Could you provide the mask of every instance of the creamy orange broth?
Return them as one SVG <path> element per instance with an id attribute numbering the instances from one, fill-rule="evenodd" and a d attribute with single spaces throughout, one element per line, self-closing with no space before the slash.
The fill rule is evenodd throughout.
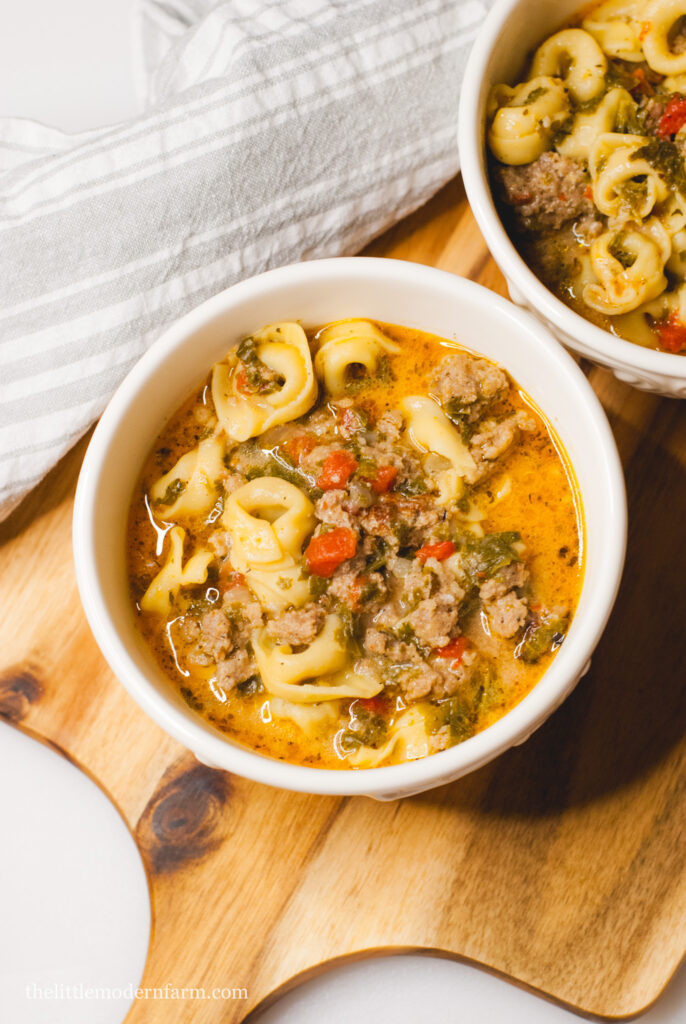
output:
<path id="1" fill-rule="evenodd" d="M 170 527 L 156 513 L 149 497 L 151 485 L 200 440 L 214 413 L 208 379 L 173 416 L 159 436 L 145 464 L 132 500 L 128 537 L 128 574 L 139 627 L 170 683 L 197 713 L 219 730 L 250 749 L 293 763 L 337 770 L 352 766 L 334 742 L 348 718 L 351 700 L 339 701 L 340 715 L 307 734 L 291 720 L 272 716 L 269 692 L 240 695 L 235 690 L 222 697 L 213 684 L 211 670 L 189 667 L 178 625 L 167 626 L 183 615 L 184 602 L 165 619 L 140 612 L 138 601 L 165 560 L 158 541 Z M 558 439 L 534 404 L 515 386 L 488 411 L 494 419 L 508 411 L 524 411 L 535 420 L 535 428 L 500 458 L 493 472 L 469 491 L 470 499 L 479 503 L 485 516 L 480 525 L 486 533 L 517 530 L 525 547 L 525 561 L 531 572 L 530 603 L 532 616 L 537 608 L 566 608 L 571 618 L 577 605 L 583 574 L 583 526 L 578 494 L 571 467 Z M 459 623 L 461 631 L 475 649 L 497 667 L 497 679 L 488 683 L 481 697 L 475 722 L 464 735 L 482 730 L 518 703 L 535 685 L 556 653 L 550 651 L 531 664 L 513 656 L 521 636 L 505 641 L 487 633 L 478 603 L 476 609 Z M 401 351 L 389 360 L 396 380 L 386 385 L 368 387 L 355 396 L 355 403 L 370 411 L 374 421 L 386 410 L 395 410 L 405 394 L 431 394 L 430 376 L 444 356 L 463 349 L 453 343 L 419 331 L 388 324 L 375 325 L 401 345 Z M 394 684 L 383 693 L 383 718 L 389 731 L 412 702 Z M 188 534 L 185 557 L 218 526 L 220 506 L 208 516 L 212 522 L 182 521 Z M 215 573 L 206 583 L 191 589 L 190 598 L 202 599 L 221 588 Z M 427 716 L 444 713 L 447 700 L 435 700 Z M 320 328 L 306 332 L 315 351 Z M 406 757 L 393 753 L 384 763 L 394 763 Z M 458 727 L 457 736 L 451 734 L 449 745 L 463 737 Z M 316 408 L 327 402 L 321 391 Z M 417 702 L 426 708 L 427 699 Z"/>

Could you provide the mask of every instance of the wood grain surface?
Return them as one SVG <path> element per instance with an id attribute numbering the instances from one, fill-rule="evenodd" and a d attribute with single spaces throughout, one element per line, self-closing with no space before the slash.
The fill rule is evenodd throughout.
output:
<path id="1" fill-rule="evenodd" d="M 73 491 L 86 441 L 82 442 L 0 528 L 0 715 L 60 749 L 96 779 L 120 809 L 141 850 L 149 876 L 155 922 L 143 986 L 247 988 L 248 999 L 135 1002 L 127 1022 L 209 1024 L 236 1022 L 281 987 L 335 959 L 377 951 L 436 950 L 482 964 L 585 1014 L 611 1018 L 636 1014 L 656 999 L 685 954 L 686 944 L 686 870 L 682 835 L 686 809 L 684 531 L 686 520 L 686 404 L 643 394 L 619 383 L 606 371 L 584 366 L 611 420 L 626 472 L 630 507 L 628 562 L 617 606 L 589 673 L 564 705 L 529 741 L 467 778 L 432 792 L 391 804 L 281 792 L 206 768 L 149 720 L 112 676 L 90 635 L 78 598 L 72 563 L 70 533 Z M 468 276 L 505 295 L 503 280 L 485 248 L 457 178 L 425 207 L 368 248 L 371 254 L 415 260 Z"/>

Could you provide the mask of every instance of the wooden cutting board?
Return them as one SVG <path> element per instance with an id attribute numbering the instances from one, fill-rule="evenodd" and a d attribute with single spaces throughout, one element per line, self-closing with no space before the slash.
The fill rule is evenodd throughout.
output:
<path id="1" fill-rule="evenodd" d="M 142 986 L 247 988 L 248 999 L 174 1002 L 174 1018 L 193 1024 L 240 1021 L 257 1004 L 332 960 L 382 951 L 434 950 L 472 961 L 588 1015 L 615 1017 L 636 1014 L 658 997 L 686 951 L 686 868 L 682 836 L 686 813 L 686 632 L 685 628 L 686 404 L 637 392 L 590 365 L 586 370 L 609 415 L 627 474 L 630 510 L 628 564 L 616 609 L 588 674 L 568 701 L 529 741 L 468 778 L 426 794 L 386 805 L 364 798 L 328 798 L 281 792 L 204 767 L 146 717 L 110 673 L 88 630 L 77 594 L 70 547 L 72 498 L 85 443 L 81 443 L 0 529 L 0 715 L 68 755 L 100 784 L 119 808 L 141 850 L 149 874 L 154 916 L 153 938 Z M 504 283 L 479 234 L 458 178 L 424 208 L 370 247 L 369 253 L 424 262 L 474 279 L 504 295 Z M 128 1024 L 167 1022 L 169 1003 L 149 1000 L 134 1003 Z"/>

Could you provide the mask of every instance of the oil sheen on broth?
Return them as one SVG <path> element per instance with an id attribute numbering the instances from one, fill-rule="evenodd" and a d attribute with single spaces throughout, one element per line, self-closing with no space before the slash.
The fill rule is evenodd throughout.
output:
<path id="1" fill-rule="evenodd" d="M 137 624 L 170 683 L 196 713 L 238 743 L 275 758 L 322 768 L 357 769 L 397 763 L 436 753 L 487 727 L 520 701 L 536 684 L 563 641 L 578 600 L 583 570 L 583 527 L 574 478 L 564 453 L 541 414 L 500 368 L 440 338 L 398 326 L 350 319 L 304 332 L 297 324 L 279 324 L 259 331 L 225 358 L 167 424 L 147 459 L 132 501 L 128 534 L 128 571 Z M 294 397 L 285 412 L 280 397 L 289 389 Z M 314 356 L 299 378 L 294 355 L 306 363 Z M 246 440 L 228 438 L 227 424 Z"/>

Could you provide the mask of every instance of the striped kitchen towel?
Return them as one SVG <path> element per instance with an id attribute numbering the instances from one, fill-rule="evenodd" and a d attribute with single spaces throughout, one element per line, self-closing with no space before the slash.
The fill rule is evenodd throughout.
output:
<path id="1" fill-rule="evenodd" d="M 5 517 L 95 420 L 126 373 L 170 321 L 237 280 L 288 262 L 352 253 L 426 200 L 457 172 L 456 115 L 460 82 L 469 47 L 489 6 L 488 0 L 203 0 L 140 0 L 137 10 L 137 79 L 145 111 L 136 120 L 73 136 L 18 118 L 0 121 L 0 518 Z"/>

